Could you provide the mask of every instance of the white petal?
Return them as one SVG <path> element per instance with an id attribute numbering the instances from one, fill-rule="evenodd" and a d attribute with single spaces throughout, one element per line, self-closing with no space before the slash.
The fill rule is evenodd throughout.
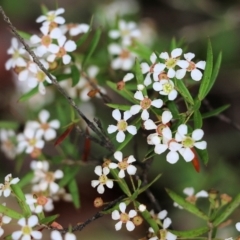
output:
<path id="1" fill-rule="evenodd" d="M 168 218 L 164 219 L 163 224 L 163 228 L 166 229 L 170 226 L 172 222 L 171 219 L 167 217 Z"/>
<path id="2" fill-rule="evenodd" d="M 99 184 L 98 188 L 97 186 L 97 191 L 99 194 L 103 194 L 105 190 L 102 184 Z"/>
<path id="3" fill-rule="evenodd" d="M 204 61 L 198 61 L 200 62 L 196 63 L 196 67 L 204 70 L 206 65 L 206 62 Z"/>
<path id="4" fill-rule="evenodd" d="M 137 128 L 136 127 L 131 125 L 132 126 L 128 126 L 127 129 L 127 131 L 133 135 L 135 135 L 137 132 Z"/>
<path id="5" fill-rule="evenodd" d="M 72 233 L 68 232 L 65 234 L 65 240 L 77 240 L 76 236 Z"/>
<path id="6" fill-rule="evenodd" d="M 123 119 L 126 121 L 131 117 L 132 117 L 132 115 L 130 111 L 126 111 L 125 110 Z"/>
<path id="7" fill-rule="evenodd" d="M 144 126 L 146 130 L 152 130 L 157 128 L 157 125 L 152 121 L 154 120 L 149 119 L 148 120 L 144 122 Z"/>
<path id="8" fill-rule="evenodd" d="M 141 101 L 142 100 L 144 99 L 143 94 L 141 91 L 136 91 L 135 95 L 134 93 L 134 98 Z"/>
<path id="9" fill-rule="evenodd" d="M 110 134 L 117 131 L 118 130 L 117 126 L 113 125 L 109 125 L 107 131 L 109 134 Z"/>
<path id="10" fill-rule="evenodd" d="M 167 160 L 169 163 L 174 164 L 178 161 L 179 157 L 179 156 L 177 152 L 170 151 L 167 155 Z"/>
<path id="11" fill-rule="evenodd" d="M 117 109 L 115 109 L 114 111 L 113 109 L 112 116 L 115 120 L 120 121 L 121 119 L 121 114 L 119 110 Z"/>
<path id="12" fill-rule="evenodd" d="M 180 153 L 183 157 L 186 162 L 189 162 L 193 160 L 194 156 L 194 154 L 190 148 L 183 148 L 179 150 Z"/>
<path id="13" fill-rule="evenodd" d="M 119 221 L 116 225 L 115 223 L 115 227 L 116 231 L 120 230 L 122 227 L 122 221 Z"/>
<path id="14" fill-rule="evenodd" d="M 123 81 L 126 82 L 134 78 L 134 74 L 130 73 L 128 73 L 124 76 Z"/>
<path id="15" fill-rule="evenodd" d="M 158 63 L 154 66 L 153 71 L 156 72 L 158 74 L 162 72 L 164 69 L 166 65 L 162 63 Z"/>
<path id="16" fill-rule="evenodd" d="M 183 136 L 187 134 L 187 126 L 188 125 L 182 124 L 178 127 L 178 132 Z"/>
<path id="17" fill-rule="evenodd" d="M 145 86 L 149 86 L 152 82 L 151 76 L 150 78 L 151 73 L 148 73 L 145 78 L 144 80 L 144 84 Z"/>
<path id="18" fill-rule="evenodd" d="M 206 149 L 207 145 L 207 142 L 205 141 L 200 141 L 202 142 L 198 142 L 194 143 L 194 146 L 199 149 L 203 150 Z"/>
<path id="19" fill-rule="evenodd" d="M 116 136 L 116 140 L 121 143 L 122 142 L 125 140 L 125 133 L 123 131 L 119 131 Z"/>
<path id="20" fill-rule="evenodd" d="M 17 231 L 13 232 L 11 236 L 13 238 L 11 239 L 18 240 L 22 235 L 22 231 Z"/>
<path id="21" fill-rule="evenodd" d="M 137 170 L 137 168 L 135 166 L 131 165 L 127 167 L 127 171 L 129 175 L 135 175 L 135 174 Z"/>
<path id="22" fill-rule="evenodd" d="M 130 155 L 128 158 L 127 163 L 131 163 L 136 161 L 136 160 L 133 155 Z"/>
<path id="23" fill-rule="evenodd" d="M 106 183 L 106 184 L 108 188 L 112 188 L 113 186 L 113 181 L 112 180 L 108 180 Z"/>
<path id="24" fill-rule="evenodd" d="M 191 71 L 191 75 L 192 79 L 196 81 L 200 81 L 202 79 L 202 75 L 203 75 L 201 71 L 197 69 L 193 69 L 195 70 Z"/>
<path id="25" fill-rule="evenodd" d="M 168 145 L 163 144 L 159 144 L 157 145 L 156 145 L 154 149 L 155 153 L 160 154 L 164 152 L 165 150 L 166 152 L 167 146 Z"/>
<path id="26" fill-rule="evenodd" d="M 137 214 L 138 213 L 134 210 L 130 210 L 129 214 L 128 214 L 130 218 L 132 218 L 136 216 Z"/>
<path id="27" fill-rule="evenodd" d="M 163 52 L 158 56 L 161 58 L 166 60 L 169 59 L 169 54 L 167 52 Z"/>
<path id="28" fill-rule="evenodd" d="M 120 214 L 118 210 L 114 210 L 112 213 L 112 218 L 113 220 L 117 220 L 120 219 Z"/>
<path id="29" fill-rule="evenodd" d="M 237 224 L 235 225 L 237 230 L 240 232 L 240 222 L 237 222 L 239 223 L 235 223 Z"/>
<path id="30" fill-rule="evenodd" d="M 132 223 L 134 222 L 128 221 L 127 220 L 126 227 L 128 231 L 133 231 L 135 229 L 135 225 Z"/>
<path id="31" fill-rule="evenodd" d="M 126 204 L 123 202 L 122 201 L 119 205 L 119 208 L 122 213 L 125 213 L 126 208 Z"/>
<path id="32" fill-rule="evenodd" d="M 125 176 L 125 172 L 122 168 L 119 172 L 118 176 L 120 177 L 118 178 L 124 178 Z"/>
<path id="33" fill-rule="evenodd" d="M 170 78 L 173 78 L 175 75 L 175 70 L 171 68 L 168 70 L 167 76 Z"/>
<path id="34" fill-rule="evenodd" d="M 153 88 L 155 91 L 159 91 L 162 90 L 162 84 L 159 82 L 154 82 L 153 84 Z"/>
<path id="35" fill-rule="evenodd" d="M 163 210 L 158 213 L 158 218 L 162 219 L 163 221 L 164 217 L 165 219 L 167 215 L 167 211 L 165 210 Z"/>
<path id="36" fill-rule="evenodd" d="M 173 58 L 175 58 L 181 55 L 182 53 L 182 49 L 181 48 L 177 48 L 173 50 L 172 49 L 171 56 Z"/>
<path id="37" fill-rule="evenodd" d="M 57 179 L 61 179 L 64 175 L 63 171 L 61 170 L 56 170 L 54 173 L 54 177 Z"/>
<path id="38" fill-rule="evenodd" d="M 157 108 L 161 108 L 163 104 L 163 101 L 160 99 L 155 99 L 157 100 L 153 100 L 151 103 L 151 105 Z"/>
<path id="39" fill-rule="evenodd" d="M 184 58 L 189 61 L 191 61 L 195 56 L 195 54 L 190 52 L 185 54 L 184 53 Z"/>
<path id="40" fill-rule="evenodd" d="M 142 112 L 141 117 L 143 121 L 144 119 L 144 121 L 148 119 L 149 119 L 149 114 L 147 110 L 145 108 Z"/>
<path id="41" fill-rule="evenodd" d="M 36 35 L 32 35 L 34 36 L 31 36 L 30 41 L 32 44 L 35 44 L 40 42 L 41 40 L 41 38 Z"/>
<path id="42" fill-rule="evenodd" d="M 68 40 L 64 46 L 64 47 L 67 52 L 71 52 L 75 50 L 76 50 L 77 46 L 75 42 L 71 40 Z"/>
<path id="43" fill-rule="evenodd" d="M 139 113 L 140 109 L 141 111 L 141 106 L 139 105 L 133 105 L 132 107 L 131 105 L 130 112 L 133 116 L 134 115 L 138 113 Z"/>
<path id="44" fill-rule="evenodd" d="M 71 56 L 66 54 L 66 56 L 65 54 L 62 58 L 63 62 L 65 65 L 70 63 L 71 59 Z"/>
<path id="45" fill-rule="evenodd" d="M 154 64 L 156 62 L 157 58 L 156 54 L 154 53 L 152 53 L 150 57 L 150 61 Z"/>
<path id="46" fill-rule="evenodd" d="M 162 114 L 162 123 L 165 124 L 169 122 L 172 118 L 173 117 L 171 112 L 169 111 L 164 111 Z"/>
<path id="47" fill-rule="evenodd" d="M 91 182 L 91 186 L 95 188 L 100 182 L 98 181 L 100 180 L 92 180 Z"/>
<path id="48" fill-rule="evenodd" d="M 147 73 L 148 72 L 150 68 L 148 64 L 144 62 L 142 63 L 141 63 L 140 67 L 141 65 L 141 70 L 143 74 Z"/>
<path id="49" fill-rule="evenodd" d="M 204 134 L 203 130 L 201 129 L 197 129 L 192 132 L 192 136 L 193 140 L 198 141 L 201 139 L 202 139 L 202 138 Z"/>
<path id="50" fill-rule="evenodd" d="M 34 239 L 41 239 L 42 237 L 42 233 L 39 231 L 33 231 L 32 230 L 31 235 Z"/>
<path id="51" fill-rule="evenodd" d="M 96 175 L 97 174 L 99 176 L 103 175 L 102 174 L 102 167 L 100 166 L 96 166 L 94 171 Z"/>
<path id="52" fill-rule="evenodd" d="M 39 118 L 42 123 L 46 123 L 50 116 L 50 113 L 46 110 L 42 110 L 39 114 Z"/>
<path id="53" fill-rule="evenodd" d="M 181 79 L 185 76 L 186 72 L 186 69 L 180 69 L 176 71 L 176 77 L 177 79 Z"/>
<path id="54" fill-rule="evenodd" d="M 180 67 L 185 69 L 186 68 L 189 66 L 189 62 L 184 60 L 179 60 L 178 62 L 177 60 L 177 65 Z"/>
<path id="55" fill-rule="evenodd" d="M 172 101 L 173 100 L 176 98 L 178 93 L 177 92 L 174 88 L 169 94 L 168 97 L 168 99 Z"/>
<path id="56" fill-rule="evenodd" d="M 120 38 L 120 32 L 117 30 L 113 30 L 109 31 L 109 34 L 108 34 L 110 38 L 117 39 L 119 36 Z"/>
<path id="57" fill-rule="evenodd" d="M 33 215 L 34 216 L 30 216 L 28 219 L 28 226 L 33 227 L 37 225 L 38 224 L 38 220 L 37 216 Z"/>
<path id="58" fill-rule="evenodd" d="M 187 195 L 188 196 L 193 196 L 194 194 L 194 188 L 192 187 L 187 187 L 189 188 L 185 188 L 183 191 L 183 193 Z"/>
<path id="59" fill-rule="evenodd" d="M 52 140 L 56 138 L 56 131 L 52 129 L 47 129 L 45 132 L 44 137 L 46 141 L 48 141 Z"/>
<path id="60" fill-rule="evenodd" d="M 109 168 L 114 169 L 116 169 L 118 166 L 118 164 L 110 162 L 112 163 L 109 164 Z"/>
<path id="61" fill-rule="evenodd" d="M 123 155 L 121 151 L 116 151 L 114 154 L 114 158 L 120 162 L 122 162 L 123 158 Z"/>
<path id="62" fill-rule="evenodd" d="M 199 192 L 195 195 L 197 197 L 195 198 L 203 197 L 207 197 L 210 195 L 204 190 L 203 190 Z"/>
<path id="63" fill-rule="evenodd" d="M 120 46 L 117 44 L 111 44 L 108 46 L 108 50 L 111 54 L 116 55 L 120 54 L 122 50 Z"/>

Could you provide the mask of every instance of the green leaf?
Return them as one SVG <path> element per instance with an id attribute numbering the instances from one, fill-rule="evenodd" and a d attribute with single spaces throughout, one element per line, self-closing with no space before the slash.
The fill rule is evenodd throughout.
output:
<path id="1" fill-rule="evenodd" d="M 60 74 L 55 76 L 58 82 L 69 79 L 73 76 L 70 74 Z"/>
<path id="2" fill-rule="evenodd" d="M 197 229 L 185 231 L 177 231 L 171 230 L 169 231 L 179 237 L 186 238 L 191 238 L 200 236 L 205 233 L 209 231 L 209 228 L 207 227 L 202 227 Z"/>
<path id="3" fill-rule="evenodd" d="M 25 217 L 21 214 L 7 207 L 2 205 L 1 203 L 0 206 L 0 213 L 2 213 L 2 214 L 17 220 L 22 218 Z"/>
<path id="4" fill-rule="evenodd" d="M 211 86 L 211 80 L 213 64 L 213 55 L 212 48 L 210 40 L 208 42 L 207 54 L 206 67 L 204 71 L 203 78 L 201 81 L 200 90 L 199 88 L 198 98 L 199 100 L 203 100 L 209 91 Z"/>
<path id="5" fill-rule="evenodd" d="M 191 104 L 192 105 L 194 105 L 194 102 L 192 97 L 190 93 L 182 80 L 176 80 L 175 78 L 175 85 L 177 89 L 177 90 L 185 100 L 187 102 Z"/>
<path id="6" fill-rule="evenodd" d="M 89 60 L 96 48 L 100 39 L 101 33 L 101 29 L 97 29 L 97 30 L 94 35 L 90 44 L 90 46 L 84 59 L 83 58 L 82 66 L 85 66 L 86 62 Z"/>
<path id="7" fill-rule="evenodd" d="M 153 181 L 152 181 L 148 184 L 143 187 L 139 190 L 139 194 L 140 194 L 150 187 L 150 186 L 160 178 L 162 174 L 158 174 L 154 179 Z"/>
<path id="8" fill-rule="evenodd" d="M 50 216 L 43 218 L 45 219 L 40 220 L 40 224 L 43 224 L 48 225 L 54 222 L 60 215 L 58 214 Z"/>
<path id="9" fill-rule="evenodd" d="M 21 189 L 22 188 L 28 184 L 30 183 L 34 176 L 34 172 L 32 171 L 29 172 L 23 176 L 19 182 L 18 181 L 18 185 Z"/>
<path id="10" fill-rule="evenodd" d="M 17 199 L 19 205 L 23 212 L 24 216 L 24 217 L 29 218 L 27 217 L 31 216 L 31 211 L 28 204 L 26 202 L 25 194 L 23 192 L 21 188 L 18 184 L 14 184 L 10 185 L 11 189 L 15 195 L 15 196 Z"/>
<path id="11" fill-rule="evenodd" d="M 129 142 L 129 141 L 135 136 L 129 133 L 127 133 L 127 135 L 124 141 L 125 142 L 120 143 L 116 151 L 121 151 Z M 141 118 L 139 118 L 135 120 L 131 125 L 132 125 L 136 126 L 137 130 L 140 128 L 141 124 Z"/>
<path id="12" fill-rule="evenodd" d="M 80 79 L 80 70 L 75 66 L 77 65 L 72 65 L 71 68 L 71 73 L 72 83 L 72 87 L 76 86 Z"/>
<path id="13" fill-rule="evenodd" d="M 170 46 L 171 51 L 175 49 L 176 47 L 177 49 L 177 46 L 176 39 L 174 38 L 172 38 Z"/>
<path id="14" fill-rule="evenodd" d="M 205 165 L 207 165 L 209 158 L 207 149 L 202 150 L 195 148 L 194 148 L 202 161 L 204 164 Z"/>
<path id="15" fill-rule="evenodd" d="M 222 53 L 220 52 L 218 56 L 217 60 L 213 69 L 210 83 L 209 84 L 208 89 L 206 93 L 206 96 L 212 88 L 215 82 L 218 75 L 222 59 Z"/>
<path id="16" fill-rule="evenodd" d="M 117 87 L 116 83 L 110 82 L 112 81 L 107 81 L 106 83 L 109 87 L 120 95 L 124 98 L 133 103 L 135 103 L 134 97 L 133 93 L 125 89 L 121 90 L 118 90 Z"/>
<path id="17" fill-rule="evenodd" d="M 230 107 L 230 104 L 225 104 L 227 105 L 224 105 L 218 108 L 203 114 L 202 113 L 202 118 L 208 118 L 210 117 L 219 115 L 220 113 L 224 111 Z"/>
<path id="18" fill-rule="evenodd" d="M 137 84 L 139 84 L 143 85 L 144 79 L 141 68 L 140 64 L 138 59 L 136 57 L 135 62 L 135 77 L 136 75 Z M 145 87 L 144 88 L 142 91 L 143 95 L 146 96 L 147 96 L 147 91 Z"/>
<path id="19" fill-rule="evenodd" d="M 65 166 L 64 171 L 63 169 L 64 173 L 64 177 L 60 180 L 58 184 L 59 184 L 60 187 L 63 187 L 67 185 L 71 180 L 75 178 L 75 177 L 78 173 L 80 169 L 80 167 L 78 166 Z"/>
<path id="20" fill-rule="evenodd" d="M 194 205 L 187 201 L 182 197 L 171 190 L 170 189 L 166 189 L 166 190 L 168 194 L 172 199 L 186 210 L 194 214 L 194 215 L 199 217 L 207 221 L 209 220 L 208 216 L 205 214 Z"/>
<path id="21" fill-rule="evenodd" d="M 133 42 L 135 43 L 127 48 L 132 52 L 136 53 L 137 55 L 143 59 L 144 59 L 148 60 L 150 57 L 152 53 L 152 50 L 145 45 L 139 42 L 135 41 Z"/>
<path id="22" fill-rule="evenodd" d="M 107 106 L 112 108 L 117 109 L 124 111 L 130 110 L 130 106 L 128 105 L 113 104 L 109 103 L 110 104 L 106 104 Z"/>
<path id="23" fill-rule="evenodd" d="M 38 93 L 38 86 L 32 89 L 28 92 L 22 95 L 18 101 L 21 102 L 25 101 L 32 97 L 33 96 Z"/>
<path id="24" fill-rule="evenodd" d="M 47 7 L 43 4 L 41 4 L 41 10 L 44 15 L 46 15 L 49 11 Z"/>
<path id="25" fill-rule="evenodd" d="M 79 208 L 80 206 L 80 196 L 78 188 L 76 179 L 72 179 L 68 184 L 68 188 L 70 193 L 72 197 L 73 203 L 75 207 L 75 208 Z"/>
<path id="26" fill-rule="evenodd" d="M 193 117 L 194 123 L 194 128 L 197 129 L 202 128 L 202 118 L 201 114 L 199 110 L 195 110 L 194 113 Z"/>
<path id="27" fill-rule="evenodd" d="M 3 129 L 8 129 L 17 130 L 19 126 L 19 123 L 11 121 L 0 121 L 0 128 Z"/>
<path id="28" fill-rule="evenodd" d="M 227 219 L 234 210 L 239 207 L 240 203 L 240 194 L 238 194 L 227 206 L 227 208 L 223 210 L 223 212 L 219 214 L 213 222 L 213 225 L 216 227 Z"/>
<path id="29" fill-rule="evenodd" d="M 175 102 L 173 101 L 168 101 L 167 104 L 168 109 L 169 109 L 172 114 L 174 119 L 178 119 L 179 115 L 178 107 L 177 106 Z"/>
<path id="30" fill-rule="evenodd" d="M 31 34 L 21 31 L 17 30 L 17 33 L 25 40 L 30 40 L 31 36 Z"/>

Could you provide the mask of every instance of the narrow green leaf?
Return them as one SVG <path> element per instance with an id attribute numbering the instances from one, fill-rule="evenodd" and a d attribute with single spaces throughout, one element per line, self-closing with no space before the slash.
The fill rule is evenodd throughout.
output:
<path id="1" fill-rule="evenodd" d="M 61 215 L 57 214 L 55 215 L 50 216 L 43 218 L 45 219 L 40 220 L 40 224 L 50 225 L 52 223 Z"/>
<path id="2" fill-rule="evenodd" d="M 22 218 L 25 217 L 21 214 L 7 207 L 2 205 L 1 203 L 0 206 L 0 213 L 2 213 L 2 214 L 17 220 Z"/>
<path id="3" fill-rule="evenodd" d="M 31 217 L 31 211 L 28 204 L 26 202 L 25 194 L 23 192 L 21 188 L 18 184 L 9 185 L 11 186 L 11 189 L 15 195 L 15 196 L 17 199 L 19 205 L 23 212 L 24 216 L 28 218 L 30 215 Z"/>
<path id="4" fill-rule="evenodd" d="M 207 149 L 202 150 L 195 148 L 196 151 L 200 158 L 204 164 L 205 165 L 207 165 L 209 158 Z"/>
<path id="5" fill-rule="evenodd" d="M 70 74 L 59 74 L 55 76 L 58 82 L 69 79 L 73 76 Z"/>
<path id="6" fill-rule="evenodd" d="M 167 104 L 168 109 L 170 110 L 172 114 L 174 119 L 178 119 L 179 115 L 179 113 L 177 105 L 174 101 L 168 101 Z"/>
<path id="7" fill-rule="evenodd" d="M 67 185 L 78 173 L 80 169 L 80 166 L 65 166 L 63 170 L 64 172 L 64 177 L 60 180 L 58 184 L 59 184 L 60 187 L 63 187 Z"/>
<path id="8" fill-rule="evenodd" d="M 47 5 L 41 4 L 41 10 L 44 15 L 46 15 L 49 11 L 47 7 L 45 6 Z"/>
<path id="9" fill-rule="evenodd" d="M 129 142 L 129 141 L 135 136 L 129 133 L 127 133 L 127 135 L 124 141 L 123 143 L 122 141 L 122 143 L 118 145 L 117 151 L 121 151 Z M 140 128 L 141 124 L 140 118 L 136 119 L 131 125 L 132 125 L 136 126 L 137 130 Z"/>
<path id="10" fill-rule="evenodd" d="M 112 104 L 110 103 L 105 105 L 107 105 L 107 106 L 112 108 L 117 109 L 124 111 L 126 111 L 130 109 L 130 106 L 128 105 Z"/>
<path id="11" fill-rule="evenodd" d="M 138 59 L 136 57 L 135 62 L 135 77 L 136 75 L 137 84 L 138 84 L 141 85 L 139 84 L 143 85 L 144 80 L 144 76 L 143 76 L 140 64 Z M 144 88 L 142 91 L 143 95 L 146 96 L 147 96 L 147 91 L 145 87 Z"/>
<path id="12" fill-rule="evenodd" d="M 176 78 L 174 82 L 178 92 L 179 92 L 186 102 L 191 103 L 189 104 L 194 105 L 194 102 L 192 97 L 190 93 L 182 80 L 178 80 Z"/>
<path id="13" fill-rule="evenodd" d="M 225 104 L 227 105 L 224 105 L 218 108 L 203 114 L 202 113 L 202 118 L 208 118 L 210 117 L 219 115 L 220 113 L 224 111 L 230 107 L 230 104 Z"/>
<path id="14" fill-rule="evenodd" d="M 228 207 L 224 209 L 222 213 L 219 214 L 213 222 L 213 225 L 216 227 L 227 219 L 234 210 L 239 207 L 240 203 L 240 194 L 239 194 L 226 206 Z"/>
<path id="15" fill-rule="evenodd" d="M 171 190 L 170 189 L 166 189 L 166 190 L 168 194 L 173 200 L 174 201 L 184 208 L 186 210 L 203 219 L 208 221 L 209 220 L 207 215 L 205 214 L 194 205 L 185 200 L 185 199 Z"/>
<path id="16" fill-rule="evenodd" d="M 199 110 L 199 109 L 201 106 L 201 101 L 199 99 L 195 99 L 194 102 L 194 108 L 193 106 L 194 110 Z"/>
<path id="17" fill-rule="evenodd" d="M 160 178 L 162 174 L 158 174 L 154 179 L 153 181 L 152 181 L 148 184 L 143 187 L 139 190 L 139 194 L 140 194 L 150 187 L 150 186 Z"/>
<path id="18" fill-rule="evenodd" d="M 32 171 L 29 172 L 23 176 L 19 182 L 18 181 L 18 185 L 21 189 L 22 188 L 28 184 L 30 183 L 34 176 L 34 172 Z"/>
<path id="19" fill-rule="evenodd" d="M 19 126 L 19 123 L 11 121 L 0 121 L 0 128 L 3 129 L 8 129 L 17 130 Z"/>
<path id="20" fill-rule="evenodd" d="M 194 119 L 194 128 L 197 129 L 202 128 L 202 118 L 201 114 L 199 110 L 194 110 L 193 121 Z"/>
<path id="21" fill-rule="evenodd" d="M 94 35 L 90 44 L 90 46 L 88 50 L 85 58 L 83 59 L 82 66 L 85 66 L 86 62 L 87 62 L 94 52 L 97 46 L 100 39 L 101 33 L 101 29 L 97 29 L 97 30 Z"/>
<path id="22" fill-rule="evenodd" d="M 152 50 L 145 45 L 139 42 L 135 41 L 133 42 L 135 43 L 127 48 L 132 52 L 136 53 L 140 58 L 148 60 L 150 57 L 152 53 Z"/>
<path id="23" fill-rule="evenodd" d="M 179 237 L 186 238 L 191 238 L 200 236 L 205 233 L 209 231 L 209 228 L 207 227 L 201 227 L 201 228 L 185 231 L 179 231 L 171 230 L 169 231 Z"/>
<path id="24" fill-rule="evenodd" d="M 78 188 L 76 179 L 72 179 L 68 184 L 68 188 L 70 193 L 72 197 L 73 203 L 75 207 L 75 208 L 79 208 L 80 206 L 80 194 Z"/>
<path id="25" fill-rule="evenodd" d="M 31 35 L 28 33 L 21 31 L 17 30 L 17 33 L 25 40 L 30 40 Z"/>
<path id="26" fill-rule="evenodd" d="M 106 83 L 109 87 L 120 95 L 124 98 L 133 103 L 135 103 L 134 97 L 133 93 L 125 89 L 121 90 L 118 90 L 117 87 L 116 83 L 110 82 L 112 81 L 107 81 Z"/>
<path id="27" fill-rule="evenodd" d="M 177 48 L 177 46 L 176 39 L 174 38 L 172 38 L 170 46 L 171 51 L 176 48 Z"/>
<path id="28" fill-rule="evenodd" d="M 71 68 L 71 73 L 72 83 L 72 87 L 76 86 L 80 79 L 80 70 L 75 66 L 77 65 L 72 65 Z"/>
<path id="29" fill-rule="evenodd" d="M 21 102 L 25 101 L 29 99 L 33 96 L 38 93 L 38 87 L 36 87 L 32 89 L 28 92 L 24 94 L 20 97 L 18 101 Z"/>
<path id="30" fill-rule="evenodd" d="M 201 81 L 201 83 L 198 95 L 199 100 L 203 100 L 209 91 L 210 89 L 211 84 L 211 80 L 213 64 L 213 55 L 212 48 L 210 40 L 208 42 L 207 54 L 206 67 L 204 71 L 203 78 Z"/>

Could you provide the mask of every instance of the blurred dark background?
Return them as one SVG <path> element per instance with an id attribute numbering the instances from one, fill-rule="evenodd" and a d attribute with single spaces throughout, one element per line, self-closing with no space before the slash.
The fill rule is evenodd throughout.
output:
<path id="1" fill-rule="evenodd" d="M 165 194 L 164 187 L 170 188 L 179 193 L 186 187 L 192 186 L 198 191 L 213 188 L 233 196 L 239 193 L 240 177 L 239 171 L 240 165 L 240 113 L 239 109 L 240 99 L 240 7 L 240 1 L 206 0 L 143 0 L 135 2 L 136 12 L 134 16 L 138 19 L 144 19 L 151 22 L 152 26 L 157 32 L 159 39 L 159 46 L 169 46 L 172 38 L 182 39 L 187 43 L 189 51 L 196 53 L 197 58 L 204 60 L 206 56 L 207 40 L 211 39 L 215 59 L 220 50 L 223 54 L 223 60 L 220 72 L 215 85 L 207 98 L 209 105 L 215 108 L 225 104 L 231 104 L 230 108 L 224 112 L 222 118 L 216 117 L 205 120 L 203 128 L 205 132 L 205 139 L 208 143 L 209 157 L 209 162 L 207 166 L 202 165 L 200 173 L 196 173 L 192 166 L 181 161 L 174 165 L 169 165 L 166 161 L 155 159 L 151 172 L 152 179 L 159 171 L 164 173 L 158 182 L 153 185 L 152 190 L 161 203 L 162 207 L 168 209 L 172 218 L 174 229 L 189 229 L 200 226 L 202 222 L 186 213 L 172 207 L 172 202 Z M 58 6 L 66 9 L 64 16 L 68 22 L 88 22 L 95 11 L 112 2 L 108 1 L 91 0 L 85 1 L 64 0 L 50 1 L 22 0 L 17 2 L 13 0 L 1 1 L 2 6 L 14 25 L 19 29 L 28 32 L 35 32 L 39 26 L 34 20 L 41 14 L 40 4 L 44 4 L 51 10 Z M 96 195 L 96 191 L 90 187 L 89 181 L 94 178 L 93 166 L 86 166 L 79 180 L 82 203 L 82 209 L 76 211 L 71 205 L 63 210 L 61 203 L 56 206 L 56 212 L 61 211 L 60 222 L 66 224 L 84 221 L 93 214 L 96 210 L 92 208 L 92 202 Z M 5 63 L 8 58 L 6 51 L 10 45 L 11 34 L 6 24 L 0 17 L 1 40 L 0 69 L 0 119 L 13 119 L 14 115 L 9 110 L 9 102 L 10 96 L 16 94 L 11 73 L 5 70 Z M 116 234 L 114 228 L 115 222 L 108 215 L 89 226 L 79 235 L 85 239 L 94 239 L 95 234 L 101 239 L 138 239 L 148 230 L 145 226 L 134 232 L 130 234 L 123 230 Z M 224 238 L 238 235 L 232 226 L 221 229 L 218 236 Z M 13 162 L 0 167 L 2 176 L 11 171 Z M 232 216 L 233 223 L 240 221 L 239 209 Z M 118 196 L 118 192 L 114 193 L 107 191 L 108 198 L 112 199 Z M 147 199 L 143 197 L 142 201 L 147 204 Z M 6 161 L 1 154 L 1 161 Z M 202 110 L 206 112 L 206 105 Z"/>

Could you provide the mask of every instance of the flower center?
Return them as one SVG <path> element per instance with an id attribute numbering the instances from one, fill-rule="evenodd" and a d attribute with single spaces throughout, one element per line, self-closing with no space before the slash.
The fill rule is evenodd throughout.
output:
<path id="1" fill-rule="evenodd" d="M 42 45 L 46 46 L 47 47 L 51 44 L 52 40 L 50 37 L 51 36 L 46 35 L 42 37 L 41 41 Z"/>
<path id="2" fill-rule="evenodd" d="M 36 75 L 36 77 L 39 83 L 40 82 L 44 82 L 45 78 L 45 73 L 42 71 L 38 71 Z"/>
<path id="3" fill-rule="evenodd" d="M 168 94 L 173 90 L 173 86 L 169 83 L 166 83 L 162 85 L 163 89 L 163 91 L 167 94 Z"/>
<path id="4" fill-rule="evenodd" d="M 179 59 L 173 58 L 169 58 L 168 61 L 167 59 L 165 63 L 167 68 L 169 69 L 170 68 L 174 68 L 175 67 L 178 60 Z"/>
<path id="5" fill-rule="evenodd" d="M 190 63 L 189 61 L 189 67 L 188 65 L 187 71 L 189 71 L 189 72 L 195 69 L 196 69 L 195 63 L 191 61 Z"/>
<path id="6" fill-rule="evenodd" d="M 52 22 L 55 20 L 56 15 L 54 14 L 50 14 L 52 15 L 48 15 L 47 20 L 47 21 Z"/>
<path id="7" fill-rule="evenodd" d="M 54 174 L 53 172 L 47 172 L 45 178 L 45 180 L 49 183 L 54 182 L 55 179 Z"/>
<path id="8" fill-rule="evenodd" d="M 186 201 L 191 202 L 189 203 L 195 204 L 196 200 L 197 200 L 196 196 L 192 195 L 194 196 L 188 196 L 186 199 Z"/>
<path id="9" fill-rule="evenodd" d="M 106 183 L 108 179 L 106 175 L 101 175 L 99 178 L 100 184 L 106 184 Z"/>
<path id="10" fill-rule="evenodd" d="M 165 124 L 159 124 L 156 129 L 156 133 L 160 136 L 162 136 L 162 130 L 167 127 Z"/>
<path id="11" fill-rule="evenodd" d="M 17 50 L 15 50 L 12 56 L 14 60 L 15 59 L 16 59 L 20 57 L 19 51 Z"/>
<path id="12" fill-rule="evenodd" d="M 37 204 L 43 206 L 47 203 L 48 199 L 44 196 L 39 196 L 37 199 Z"/>
<path id="13" fill-rule="evenodd" d="M 141 105 L 142 109 L 148 109 L 151 105 L 151 100 L 150 99 L 146 97 L 147 98 L 144 98 L 140 103 L 140 107 Z"/>
<path id="14" fill-rule="evenodd" d="M 123 170 L 126 170 L 129 165 L 128 161 L 127 163 L 128 158 L 129 157 L 125 158 L 124 157 L 123 161 L 118 163 L 119 168 Z"/>
<path id="15" fill-rule="evenodd" d="M 126 121 L 124 120 L 120 120 L 117 125 L 118 129 L 118 130 L 122 131 L 126 131 L 128 125 Z"/>
<path id="16" fill-rule="evenodd" d="M 130 52 L 126 50 L 122 50 L 122 51 L 119 56 L 121 59 L 126 59 L 130 57 Z"/>
<path id="17" fill-rule="evenodd" d="M 31 140 L 30 138 L 28 142 L 30 146 L 35 146 L 35 145 L 37 141 L 35 138 L 32 138 Z"/>
<path id="18" fill-rule="evenodd" d="M 41 126 L 42 129 L 46 131 L 48 128 L 49 130 L 49 124 L 47 123 L 42 123 Z"/>
<path id="19" fill-rule="evenodd" d="M 161 72 L 158 76 L 159 81 L 165 79 L 163 80 L 168 80 L 169 79 L 166 72 Z"/>
<path id="20" fill-rule="evenodd" d="M 22 227 L 22 233 L 25 235 L 30 235 L 32 231 L 32 230 L 29 226 L 26 226 Z"/>
<path id="21" fill-rule="evenodd" d="M 57 28 L 58 24 L 54 22 L 51 22 L 49 25 L 49 32 L 50 32 L 55 28 Z"/>
<path id="22" fill-rule="evenodd" d="M 130 218 L 129 218 L 128 214 L 124 213 L 121 213 L 120 218 L 120 219 L 123 223 L 127 223 L 128 222 Z"/>
<path id="23" fill-rule="evenodd" d="M 66 54 L 66 49 L 65 51 L 64 47 L 60 47 L 58 54 L 57 52 L 57 57 L 61 58 L 62 57 Z"/>
<path id="24" fill-rule="evenodd" d="M 130 33 L 131 32 L 127 29 L 125 29 L 121 31 L 121 35 L 124 36 L 128 36 Z"/>
<path id="25" fill-rule="evenodd" d="M 194 140 L 190 137 L 186 137 L 182 142 L 183 146 L 186 148 L 192 148 L 194 145 Z"/>

